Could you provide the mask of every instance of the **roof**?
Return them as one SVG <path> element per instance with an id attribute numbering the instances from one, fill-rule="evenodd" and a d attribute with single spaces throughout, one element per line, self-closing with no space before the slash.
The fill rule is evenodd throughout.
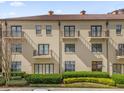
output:
<path id="1" fill-rule="evenodd" d="M 66 21 L 70 20 L 68 21 L 82 20 L 124 20 L 124 14 L 87 14 L 83 15 L 77 14 L 71 14 L 57 15 L 53 14 L 55 15 L 46 15 L 32 16 L 24 17 L 10 18 L 3 19 L 3 20 L 18 21 L 37 21 L 35 20 L 40 21 L 51 21 L 64 20 L 68 20 Z"/>

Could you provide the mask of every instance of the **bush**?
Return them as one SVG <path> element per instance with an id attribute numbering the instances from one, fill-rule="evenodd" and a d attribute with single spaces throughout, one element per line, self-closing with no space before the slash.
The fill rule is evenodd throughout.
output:
<path id="1" fill-rule="evenodd" d="M 11 77 L 11 80 L 22 80 L 22 77 L 20 76 L 15 76 Z"/>
<path id="2" fill-rule="evenodd" d="M 63 74 L 63 78 L 67 78 L 80 77 L 91 77 L 104 78 L 108 78 L 109 76 L 109 74 L 105 72 L 97 72 L 83 71 L 78 71 L 74 72 L 66 72 Z"/>
<path id="3" fill-rule="evenodd" d="M 114 74 L 113 73 L 112 78 L 115 82 L 117 84 L 124 84 L 124 75 L 122 74 Z"/>
<path id="4" fill-rule="evenodd" d="M 117 84 L 115 85 L 119 88 L 124 88 L 124 84 Z"/>
<path id="5" fill-rule="evenodd" d="M 24 77 L 26 73 L 24 72 L 11 72 L 11 76 L 21 76 L 23 78 Z"/>
<path id="6" fill-rule="evenodd" d="M 44 75 L 40 74 L 29 74 L 31 75 L 26 75 L 25 77 L 25 81 L 26 79 L 28 83 L 35 84 L 41 84 L 39 83 L 46 84 L 58 84 L 62 82 L 62 76 L 59 74 L 48 74 Z"/>
<path id="7" fill-rule="evenodd" d="M 7 82 L 8 86 L 26 86 L 27 85 L 27 81 L 25 80 L 11 80 Z"/>
<path id="8" fill-rule="evenodd" d="M 67 84 L 79 82 L 85 82 L 96 83 L 108 85 L 115 85 L 115 83 L 112 79 L 106 78 L 94 78 L 82 77 L 84 78 L 80 77 L 82 78 L 68 78 L 64 79 L 64 83 Z"/>
<path id="9" fill-rule="evenodd" d="M 5 79 L 2 77 L 0 77 L 0 86 L 5 85 Z"/>

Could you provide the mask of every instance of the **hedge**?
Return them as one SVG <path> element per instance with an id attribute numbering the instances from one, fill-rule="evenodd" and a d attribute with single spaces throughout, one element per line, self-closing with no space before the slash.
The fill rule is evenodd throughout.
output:
<path id="1" fill-rule="evenodd" d="M 7 81 L 7 85 L 10 86 L 26 86 L 28 84 L 26 80 L 9 80 L 11 81 Z"/>
<path id="2" fill-rule="evenodd" d="M 113 73 L 112 78 L 115 82 L 117 84 L 124 84 L 124 75 L 122 74 L 114 74 Z"/>
<path id="3" fill-rule="evenodd" d="M 44 74 L 46 75 L 40 74 L 29 74 L 25 76 L 25 81 L 26 79 L 28 83 L 33 84 L 58 84 L 62 82 L 62 76 L 59 74 Z"/>
<path id="4" fill-rule="evenodd" d="M 21 76 L 22 78 L 27 74 L 24 72 L 11 72 L 11 76 Z"/>
<path id="5" fill-rule="evenodd" d="M 93 78 L 89 77 L 91 78 L 87 77 L 82 77 L 80 78 L 67 78 L 62 81 L 66 84 L 67 84 L 79 82 L 84 82 L 97 83 L 101 84 L 110 85 L 112 86 L 116 84 L 115 83 L 112 79 L 106 78 Z"/>
<path id="6" fill-rule="evenodd" d="M 109 78 L 109 74 L 106 72 L 97 72 L 83 71 L 77 71 L 75 72 L 64 72 L 63 74 L 63 78 L 68 78 L 81 77 L 91 77 L 104 78 Z"/>

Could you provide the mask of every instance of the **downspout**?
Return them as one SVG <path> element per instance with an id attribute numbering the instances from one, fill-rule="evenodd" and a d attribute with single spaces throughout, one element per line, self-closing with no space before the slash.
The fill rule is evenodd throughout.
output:
<path id="1" fill-rule="evenodd" d="M 59 74 L 63 73 L 62 72 L 62 66 L 61 68 L 62 63 L 61 60 L 62 56 L 61 52 L 62 54 L 62 50 L 61 39 L 61 23 L 59 19 L 58 23 L 59 29 Z"/>
<path id="2" fill-rule="evenodd" d="M 110 67 L 109 62 L 109 51 L 108 50 L 109 46 L 109 42 L 108 44 L 109 40 L 108 38 L 106 41 L 106 53 L 107 65 L 107 71 L 110 75 L 110 70 L 109 65 Z M 106 22 L 106 34 L 109 38 L 109 30 L 108 26 L 109 24 L 108 19 Z"/>

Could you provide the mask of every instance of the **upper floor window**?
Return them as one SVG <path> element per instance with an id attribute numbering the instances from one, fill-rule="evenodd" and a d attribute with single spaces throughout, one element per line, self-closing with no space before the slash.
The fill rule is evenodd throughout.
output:
<path id="1" fill-rule="evenodd" d="M 92 44 L 92 52 L 102 52 L 102 44 Z"/>
<path id="2" fill-rule="evenodd" d="M 102 26 L 100 25 L 93 25 L 92 24 L 91 29 L 90 35 L 96 37 L 101 37 L 102 33 Z"/>
<path id="3" fill-rule="evenodd" d="M 64 36 L 67 37 L 74 37 L 75 35 L 75 26 L 64 26 Z"/>
<path id="4" fill-rule="evenodd" d="M 20 72 L 21 70 L 21 62 L 19 61 L 13 61 L 11 64 L 11 71 L 15 71 L 18 72 L 16 71 Z"/>
<path id="5" fill-rule="evenodd" d="M 12 53 L 21 53 L 22 51 L 22 44 L 18 43 L 13 44 L 11 45 L 11 49 Z"/>
<path id="6" fill-rule="evenodd" d="M 51 35 L 52 33 L 52 26 L 50 25 L 46 25 L 46 33 L 47 35 Z"/>
<path id="7" fill-rule="evenodd" d="M 65 71 L 75 71 L 75 61 L 65 61 Z"/>
<path id="8" fill-rule="evenodd" d="M 75 52 L 75 44 L 65 44 L 65 52 Z"/>
<path id="9" fill-rule="evenodd" d="M 41 29 L 42 31 L 41 26 L 42 25 L 37 25 L 35 26 L 36 30 L 36 35 L 41 34 Z"/>
<path id="10" fill-rule="evenodd" d="M 92 61 L 92 71 L 102 71 L 102 61 Z"/>
<path id="11" fill-rule="evenodd" d="M 49 53 L 49 44 L 39 44 L 38 47 L 38 54 L 41 55 L 48 55 Z"/>
<path id="12" fill-rule="evenodd" d="M 116 25 L 116 33 L 117 35 L 121 35 L 121 33 L 122 25 Z"/>
<path id="13" fill-rule="evenodd" d="M 22 26 L 11 26 L 11 35 L 14 37 L 21 37 L 23 35 L 22 30 Z"/>

